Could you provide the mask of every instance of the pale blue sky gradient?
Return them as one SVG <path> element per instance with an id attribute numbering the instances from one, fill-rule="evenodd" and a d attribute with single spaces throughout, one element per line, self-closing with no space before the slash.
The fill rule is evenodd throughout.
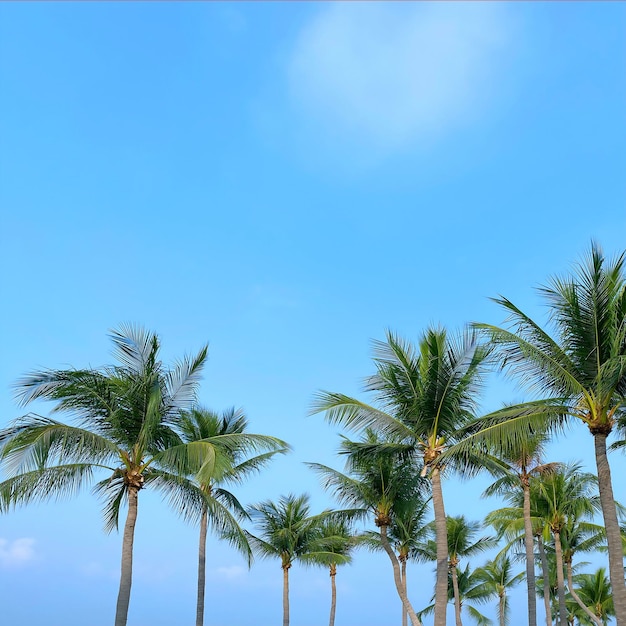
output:
<path id="1" fill-rule="evenodd" d="M 295 450 L 239 492 L 244 503 L 308 490 L 316 510 L 332 504 L 302 461 L 339 465 L 337 430 L 319 417 L 305 417 L 314 392 L 320 388 L 359 395 L 361 379 L 371 372 L 370 339 L 382 339 L 386 327 L 416 341 L 429 323 L 458 329 L 468 321 L 503 322 L 502 314 L 487 298 L 503 294 L 540 319 L 544 315 L 534 288 L 572 265 L 596 238 L 610 255 L 626 248 L 626 96 L 624 3 L 4 3 L 0 5 L 0 262 L 3 314 L 0 372 L 0 425 L 19 416 L 10 385 L 31 368 L 101 366 L 111 361 L 107 331 L 122 322 L 137 322 L 161 335 L 166 360 L 194 352 L 209 340 L 210 358 L 200 393 L 201 403 L 219 410 L 232 405 L 245 407 L 254 431 L 286 438 Z M 112 622 L 117 589 L 121 536 L 103 534 L 98 500 L 86 492 L 73 500 L 25 508 L 0 518 L 0 568 L 4 622 L 16 626 L 105 626 Z M 176 626 L 192 622 L 195 608 L 196 534 L 149 492 L 141 493 L 129 626 Z M 211 540 L 208 552 L 207 626 L 270 626 L 281 619 L 279 563 L 256 563 L 249 573 L 232 550 Z M 339 573 L 337 626 L 368 626 L 400 622 L 400 610 L 386 557 L 361 554 Z M 327 572 L 292 568 L 292 626 L 318 626 L 326 621 L 329 597 Z M 444 485 L 449 513 L 481 518 L 494 503 L 478 499 L 487 479 Z M 591 439 L 577 427 L 550 454 L 592 465 Z M 410 567 L 410 596 L 418 609 L 431 600 L 430 568 Z M 524 396 L 496 377 L 483 398 L 485 410 Z M 626 457 L 612 456 L 616 496 L 626 502 Z M 516 593 L 513 606 L 523 611 L 523 593 Z"/>

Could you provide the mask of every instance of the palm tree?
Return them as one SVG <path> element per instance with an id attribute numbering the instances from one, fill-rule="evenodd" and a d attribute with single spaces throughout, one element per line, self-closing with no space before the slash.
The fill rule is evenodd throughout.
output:
<path id="1" fill-rule="evenodd" d="M 500 626 L 504 626 L 509 623 L 509 610 L 507 594 L 507 590 L 518 584 L 524 578 L 524 573 L 513 574 L 511 558 L 504 554 L 500 554 L 495 558 L 476 570 L 474 573 L 475 578 L 484 588 L 485 592 L 489 591 L 498 597 L 498 608 L 497 612 Z"/>
<path id="2" fill-rule="evenodd" d="M 469 557 L 496 546 L 496 540 L 492 537 L 483 537 L 475 539 L 482 526 L 479 522 L 470 522 L 463 515 L 454 517 L 447 516 L 448 564 L 452 587 L 455 610 L 455 619 L 457 626 L 462 626 L 461 609 L 461 603 L 458 579 L 458 566 L 462 557 Z M 436 557 L 436 542 L 429 542 L 430 546 L 426 546 L 426 552 L 430 552 L 432 557 Z"/>
<path id="3" fill-rule="evenodd" d="M 319 540 L 322 550 L 315 553 L 313 558 L 316 564 L 328 567 L 331 584 L 331 601 L 329 626 L 334 626 L 336 610 L 336 582 L 337 566 L 343 564 L 351 562 L 351 553 L 361 539 L 352 532 L 350 523 L 344 519 L 328 517 L 321 523 Z"/>
<path id="4" fill-rule="evenodd" d="M 563 544 L 560 537 L 568 522 L 573 523 L 586 517 L 591 517 L 599 504 L 593 492 L 597 485 L 597 478 L 591 474 L 579 472 L 579 465 L 573 465 L 543 477 L 537 481 L 537 497 L 542 504 L 544 511 L 544 521 L 551 533 L 554 541 L 557 581 L 557 590 L 560 620 L 561 624 L 565 624 L 567 620 L 565 599 Z"/>
<path id="5" fill-rule="evenodd" d="M 378 406 L 373 406 L 339 393 L 320 392 L 314 402 L 312 413 L 325 412 L 327 420 L 354 429 L 374 428 L 390 440 L 401 442 L 395 446 L 399 452 L 419 454 L 422 469 L 420 473 L 430 479 L 437 536 L 437 569 L 434 626 L 445 626 L 446 616 L 448 565 L 445 510 L 440 476 L 445 467 L 438 460 L 446 447 L 454 442 L 459 427 L 471 420 L 488 354 L 488 350 L 477 343 L 474 335 L 469 332 L 456 339 L 452 338 L 442 329 L 428 329 L 416 347 L 388 331 L 385 342 L 374 342 L 376 373 L 367 380 L 366 390 L 373 393 Z M 449 459 L 447 468 L 454 469 L 454 461 Z M 392 444 L 385 444 L 387 449 L 392 449 Z"/>
<path id="6" fill-rule="evenodd" d="M 552 336 L 510 301 L 502 297 L 495 300 L 509 315 L 510 327 L 506 329 L 487 324 L 475 325 L 485 332 L 501 356 L 501 366 L 543 395 L 545 399 L 521 405 L 516 418 L 509 409 L 506 429 L 511 430 L 521 423 L 530 421 L 557 427 L 573 419 L 579 420 L 586 425 L 593 436 L 600 496 L 609 552 L 609 570 L 614 596 L 618 626 L 626 626 L 626 588 L 623 572 L 622 548 L 607 452 L 607 439 L 616 424 L 624 424 L 624 398 L 626 394 L 626 280 L 624 274 L 625 253 L 612 260 L 606 260 L 598 244 L 592 243 L 590 253 L 585 261 L 578 265 L 571 276 L 554 278 L 540 292 L 549 305 L 551 320 L 556 334 Z"/>
<path id="7" fill-rule="evenodd" d="M 413 626 L 420 626 L 419 620 L 408 598 L 399 562 L 391 546 L 388 536 L 388 530 L 393 524 L 396 518 L 405 519 L 408 511 L 413 510 L 418 502 L 423 502 L 422 490 L 422 480 L 415 478 L 411 459 L 403 459 L 384 451 L 384 443 L 373 431 L 367 429 L 362 442 L 353 442 L 344 437 L 339 452 L 346 456 L 347 475 L 325 465 L 314 463 L 307 463 L 310 467 L 320 474 L 324 481 L 324 488 L 332 490 L 339 502 L 351 506 L 353 516 L 364 516 L 372 512 L 374 516 L 374 522 L 379 531 L 376 535 L 376 545 L 381 546 L 388 556 L 392 564 L 395 585 L 405 613 L 409 615 Z M 370 449 L 377 451 L 376 455 L 371 454 Z"/>
<path id="8" fill-rule="evenodd" d="M 408 501 L 406 505 L 396 508 L 389 531 L 389 540 L 394 546 L 398 554 L 398 560 L 400 564 L 400 574 L 404 593 L 407 594 L 407 563 L 410 558 L 416 558 L 423 559 L 423 554 L 425 547 L 424 541 L 429 529 L 426 523 L 426 517 L 429 511 L 430 500 L 425 500 L 417 494 L 414 498 Z M 402 626 L 407 626 L 407 612 L 402 608 Z"/>
<path id="9" fill-rule="evenodd" d="M 613 597 L 610 583 L 604 568 L 600 568 L 595 572 L 590 574 L 588 573 L 578 574 L 574 576 L 574 580 L 577 586 L 577 592 L 584 605 L 588 607 L 592 607 L 593 613 L 596 618 L 595 623 L 608 624 L 609 618 L 615 615 L 614 608 Z M 583 613 L 579 618 L 584 625 L 586 613 Z"/>
<path id="10" fill-rule="evenodd" d="M 584 602 L 577 593 L 574 587 L 573 573 L 574 567 L 573 562 L 574 554 L 596 550 L 605 542 L 605 532 L 603 527 L 589 522 L 582 521 L 571 515 L 561 531 L 561 541 L 563 548 L 563 558 L 566 571 L 569 594 L 587 616 L 599 626 L 603 626 L 601 620 Z"/>
<path id="11" fill-rule="evenodd" d="M 202 497 L 201 504 L 196 620 L 196 626 L 203 626 L 204 620 L 206 576 L 206 541 L 209 522 L 220 535 L 227 538 L 245 557 L 250 565 L 252 558 L 252 552 L 245 533 L 238 522 L 248 516 L 236 497 L 222 486 L 231 483 L 241 483 L 246 477 L 259 470 L 277 453 L 284 453 L 288 449 L 285 442 L 275 438 L 245 433 L 249 422 L 241 410 L 229 409 L 220 415 L 207 409 L 195 406 L 191 411 L 181 412 L 176 424 L 183 441 L 191 444 L 198 441 L 225 447 L 231 462 L 226 466 L 207 471 L 205 458 L 189 470 L 190 480 L 181 479 L 181 486 L 172 492 L 172 496 L 178 500 L 184 514 L 188 505 L 187 499 L 181 496 L 180 490 L 186 493 L 199 491 Z M 249 452 L 264 448 L 266 452 L 249 457 Z M 203 462 L 206 466 L 203 475 L 199 474 Z"/>
<path id="12" fill-rule="evenodd" d="M 499 554 L 507 553 L 516 546 L 526 545 L 526 516 L 525 501 L 528 497 L 530 507 L 530 516 L 532 539 L 536 540 L 540 563 L 546 626 L 551 626 L 551 592 L 548 571 L 548 562 L 544 545 L 544 534 L 549 541 L 550 535 L 545 525 L 546 505 L 540 498 L 536 497 L 537 491 L 536 484 L 540 476 L 530 476 L 528 495 L 514 489 L 505 496 L 510 505 L 493 511 L 486 516 L 485 523 L 492 526 L 496 530 L 498 538 L 506 538 L 508 543 Z M 483 495 L 494 493 L 501 489 L 494 483 Z M 533 565 L 533 578 L 535 582 L 535 592 L 537 582 L 534 572 L 534 563 L 535 557 L 533 549 L 532 559 Z M 553 469 L 560 465 L 554 464 Z"/>
<path id="13" fill-rule="evenodd" d="M 127 501 L 128 509 L 123 536 L 120 582 L 114 626 L 126 626 L 131 587 L 134 534 L 138 508 L 138 493 L 148 485 L 167 491 L 179 484 L 178 475 L 193 460 L 203 459 L 209 446 L 200 441 L 188 447 L 172 427 L 180 410 L 192 405 L 207 352 L 206 345 L 193 357 L 184 359 L 169 369 L 159 359 L 160 342 L 157 335 L 134 326 L 123 326 L 111 334 L 119 364 L 99 369 L 44 370 L 31 373 L 19 382 L 17 396 L 22 406 L 39 399 L 56 401 L 53 413 L 66 412 L 77 418 L 77 426 L 71 426 L 47 417 L 28 413 L 0 432 L 1 458 L 11 477 L 0 484 L 0 499 L 8 506 L 73 494 L 101 470 L 109 473 L 109 477 L 97 483 L 94 488 L 104 499 L 105 530 L 117 529 L 121 505 Z M 218 467 L 227 461 L 224 456 L 212 450 L 213 465 Z"/>
<path id="14" fill-rule="evenodd" d="M 524 526 L 524 541 L 526 568 L 528 615 L 529 626 L 536 626 L 537 621 L 536 610 L 536 603 L 533 529 L 531 511 L 530 480 L 532 476 L 539 476 L 554 471 L 558 465 L 554 463 L 542 463 L 544 445 L 548 442 L 546 433 L 529 430 L 526 436 L 507 441 L 499 437 L 488 443 L 498 457 L 506 463 L 499 478 L 484 492 L 483 497 L 498 495 L 504 496 L 509 503 L 516 504 L 520 487 L 522 492 L 522 503 Z"/>
<path id="15" fill-rule="evenodd" d="M 308 495 L 297 496 L 290 494 L 280 498 L 277 504 L 268 500 L 250 507 L 249 513 L 260 529 L 260 537 L 247 533 L 249 540 L 260 556 L 264 558 L 278 557 L 281 561 L 281 567 L 283 571 L 283 626 L 289 626 L 290 615 L 289 598 L 289 570 L 296 560 L 312 563 L 318 562 L 322 555 L 328 555 L 327 543 L 321 540 L 321 524 L 330 512 L 325 512 L 316 516 L 311 516 Z M 339 561 L 346 562 L 349 558 L 336 553 L 335 557 Z"/>
<path id="16" fill-rule="evenodd" d="M 474 622 L 479 626 L 491 626 L 492 621 L 479 611 L 475 604 L 484 604 L 490 601 L 494 597 L 495 592 L 484 585 L 483 581 L 478 578 L 475 571 L 470 570 L 469 563 L 464 570 L 459 570 L 458 575 L 458 586 L 461 610 L 467 612 Z M 447 598 L 448 602 L 454 602 L 455 598 L 452 582 L 452 576 L 449 572 L 448 579 L 448 585 Z M 434 612 L 435 606 L 436 605 L 432 604 L 419 612 L 420 617 Z"/>

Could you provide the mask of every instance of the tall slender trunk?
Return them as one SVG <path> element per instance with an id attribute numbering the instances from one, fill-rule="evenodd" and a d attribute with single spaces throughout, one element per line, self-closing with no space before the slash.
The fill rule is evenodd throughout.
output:
<path id="1" fill-rule="evenodd" d="M 623 550 L 611 480 L 611 473 L 606 451 L 606 439 L 608 433 L 592 431 L 594 442 L 600 498 L 608 546 L 609 568 L 609 573 L 612 590 L 614 607 L 617 626 L 626 626 L 626 587 L 624 576 Z"/>
<path id="2" fill-rule="evenodd" d="M 406 573 L 407 559 L 405 555 L 401 560 L 401 577 L 404 594 L 408 597 L 407 590 Z M 407 613 L 403 603 L 402 605 L 402 626 L 407 626 L 408 621 Z"/>
<path id="3" fill-rule="evenodd" d="M 128 511 L 124 529 L 122 548 L 121 569 L 121 575 L 116 609 L 115 622 L 115 626 L 126 626 L 127 622 L 132 578 L 134 531 L 137 517 L 138 503 L 138 494 L 139 488 L 129 484 L 128 491 Z"/>
<path id="4" fill-rule="evenodd" d="M 458 583 L 458 576 L 456 564 L 451 564 L 450 567 L 453 588 L 454 598 L 455 614 L 455 618 L 456 626 L 462 626 L 461 613 L 461 604 Z"/>
<path id="5" fill-rule="evenodd" d="M 499 593 L 499 626 L 506 626 L 506 592 L 503 588 Z"/>
<path id="6" fill-rule="evenodd" d="M 334 626 L 335 619 L 336 605 L 336 564 L 332 563 L 330 567 L 331 589 L 331 602 L 330 615 L 329 626 Z"/>
<path id="7" fill-rule="evenodd" d="M 549 568 L 546 554 L 544 549 L 543 542 L 541 535 L 538 535 L 538 546 L 541 562 L 543 581 L 543 591 L 546 626 L 552 626 L 550 594 Z"/>
<path id="8" fill-rule="evenodd" d="M 522 476 L 523 498 L 524 536 L 526 559 L 526 571 L 527 591 L 528 613 L 528 622 L 529 626 L 537 626 L 536 590 L 534 552 L 534 545 L 531 514 L 530 489 L 527 476 Z"/>
<path id="9" fill-rule="evenodd" d="M 568 585 L 568 589 L 570 594 L 575 601 L 588 616 L 591 619 L 599 626 L 603 626 L 602 620 L 584 604 L 576 592 L 573 583 L 572 561 L 568 558 L 566 561 L 566 565 Z"/>
<path id="10" fill-rule="evenodd" d="M 396 586 L 397 592 L 401 600 L 403 605 L 409 616 L 412 626 L 422 626 L 420 621 L 412 606 L 404 589 L 402 582 L 398 560 L 394 552 L 389 543 L 387 535 L 387 526 L 383 524 L 380 528 L 381 543 L 384 549 L 387 553 L 392 563 L 394 577 L 394 581 Z"/>
<path id="11" fill-rule="evenodd" d="M 436 535 L 436 553 L 437 561 L 435 595 L 434 626 L 446 626 L 446 613 L 448 598 L 448 557 L 447 534 L 447 524 L 445 511 L 439 470 L 436 467 L 432 472 L 431 476 L 433 505 L 435 521 Z"/>
<path id="12" fill-rule="evenodd" d="M 283 568 L 283 626 L 289 626 L 290 617 L 289 612 L 289 576 L 288 572 L 291 565 L 283 565 L 282 570 Z"/>
<path id="13" fill-rule="evenodd" d="M 289 569 L 292 565 L 283 565 L 283 626 L 289 626 Z"/>
<path id="14" fill-rule="evenodd" d="M 196 626 L 203 626 L 204 620 L 205 593 L 206 561 L 206 545 L 208 516 L 206 507 L 204 507 L 200 523 L 199 549 L 198 568 L 197 601 Z"/>
<path id="15" fill-rule="evenodd" d="M 555 545 L 556 568 L 557 582 L 557 590 L 559 610 L 559 620 L 560 624 L 565 625 L 567 622 L 567 611 L 565 603 L 565 590 L 563 568 L 563 556 L 562 547 L 559 530 L 553 530 L 554 541 Z"/>

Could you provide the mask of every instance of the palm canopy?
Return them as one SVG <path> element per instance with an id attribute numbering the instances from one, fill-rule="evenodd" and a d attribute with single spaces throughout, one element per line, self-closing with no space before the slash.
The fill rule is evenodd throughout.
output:
<path id="1" fill-rule="evenodd" d="M 396 449 L 393 445 L 390 452 L 385 447 L 385 443 L 373 431 L 368 429 L 360 441 L 354 442 L 343 436 L 339 453 L 346 458 L 346 474 L 322 464 L 314 463 L 306 464 L 321 476 L 325 489 L 330 490 L 340 503 L 352 507 L 355 515 L 363 516 L 369 512 L 373 513 L 376 526 L 389 526 L 399 514 L 401 518 L 405 509 L 410 508 L 415 499 L 419 499 L 425 488 L 424 480 L 416 479 L 410 459 L 399 457 L 395 454 Z"/>
<path id="2" fill-rule="evenodd" d="M 374 364 L 377 372 L 366 380 L 365 390 L 373 395 L 375 406 L 338 393 L 319 392 L 313 403 L 311 413 L 325 412 L 328 421 L 356 430 L 374 429 L 390 442 L 396 442 L 399 451 L 406 451 L 408 446 L 416 452 L 421 452 L 425 469 L 432 470 L 444 446 L 454 442 L 458 429 L 472 417 L 476 409 L 477 393 L 482 385 L 482 377 L 487 361 L 488 349 L 478 343 L 471 330 L 458 337 L 452 337 L 443 329 L 430 328 L 425 332 L 417 347 L 388 330 L 385 341 L 374 341 Z"/>
<path id="3" fill-rule="evenodd" d="M 241 409 L 230 408 L 220 414 L 200 406 L 195 406 L 187 411 L 180 411 L 173 425 L 184 445 L 191 447 L 201 446 L 202 456 L 188 456 L 189 465 L 182 474 L 171 480 L 163 480 L 160 488 L 169 494 L 170 504 L 185 518 L 195 521 L 205 513 L 207 521 L 218 533 L 246 556 L 250 562 L 252 553 L 244 532 L 238 522 L 248 518 L 246 511 L 234 494 L 225 487 L 241 484 L 246 478 L 261 470 L 277 453 L 286 453 L 290 448 L 284 441 L 270 436 L 247 433 L 248 420 Z"/>
<path id="4" fill-rule="evenodd" d="M 486 604 L 496 595 L 495 590 L 485 585 L 482 577 L 477 575 L 477 570 L 472 570 L 468 563 L 464 569 L 458 572 L 458 585 L 460 604 L 477 626 L 491 626 L 492 621 L 482 613 L 476 606 Z M 453 602 L 455 599 L 451 573 L 448 577 L 447 598 L 448 602 Z M 420 617 L 434 613 L 435 605 L 431 604 L 419 612 Z"/>
<path id="5" fill-rule="evenodd" d="M 283 569 L 289 569 L 295 560 L 315 563 L 324 553 L 331 554 L 339 560 L 347 559 L 329 549 L 321 540 L 322 528 L 322 521 L 330 512 L 326 511 L 319 515 L 311 515 L 308 494 L 299 495 L 289 494 L 279 498 L 278 502 L 267 500 L 249 507 L 248 512 L 259 531 L 257 536 L 247 532 L 250 543 L 262 558 L 280 558 Z"/>
<path id="6" fill-rule="evenodd" d="M 175 423 L 175 429 L 180 434 L 183 444 L 192 449 L 197 446 L 203 452 L 202 456 L 188 456 L 189 464 L 184 471 L 204 494 L 217 493 L 217 485 L 240 484 L 252 475 L 259 471 L 278 453 L 282 454 L 289 451 L 289 445 L 284 441 L 272 436 L 247 433 L 248 421 L 241 409 L 231 408 L 220 414 L 202 407 L 196 406 L 189 411 L 181 411 Z"/>
<path id="7" fill-rule="evenodd" d="M 582 419 L 590 428 L 611 429 L 617 413 L 623 413 L 623 399 L 626 394 L 626 287 L 624 275 L 624 254 L 608 262 L 599 247 L 593 243 L 588 259 L 578 266 L 572 276 L 554 278 L 540 291 L 550 308 L 550 319 L 556 333 L 555 339 L 505 297 L 494 300 L 509 312 L 511 331 L 486 324 L 475 325 L 488 334 L 501 356 L 501 365 L 542 396 L 552 398 L 567 409 L 567 414 Z"/>
<path id="8" fill-rule="evenodd" d="M 609 618 L 615 615 L 614 609 L 613 598 L 609 579 L 604 568 L 600 568 L 592 573 L 582 573 L 574 576 L 574 581 L 576 585 L 578 595 L 584 604 L 589 607 L 595 615 L 601 619 L 604 624 L 608 623 Z M 594 624 L 589 620 L 584 612 L 577 612 L 577 617 L 581 624 Z M 575 611 L 579 607 L 573 607 Z"/>
<path id="9" fill-rule="evenodd" d="M 479 522 L 467 520 L 462 514 L 461 516 L 448 516 L 446 521 L 447 529 L 448 553 L 451 565 L 456 566 L 462 557 L 470 557 L 492 548 L 496 546 L 497 541 L 494 537 L 488 536 L 476 537 L 484 525 Z M 431 540 L 428 545 L 427 551 L 430 552 L 432 561 L 436 558 L 436 542 Z M 431 522 L 431 534 L 435 535 L 435 527 Z"/>
<path id="10" fill-rule="evenodd" d="M 75 419 L 77 425 L 69 425 L 48 417 L 28 413 L 0 432 L 1 458 L 10 478 L 0 484 L 0 496 L 5 506 L 24 504 L 31 501 L 71 495 L 91 479 L 98 470 L 107 470 L 111 476 L 96 485 L 96 490 L 105 497 L 105 526 L 108 530 L 117 527 L 120 507 L 130 486 L 137 490 L 154 481 L 156 487 L 164 483 L 168 474 L 162 467 L 177 470 L 195 463 L 201 467 L 209 447 L 201 442 L 194 449 L 185 446 L 173 427 L 180 411 L 193 403 L 207 351 L 206 345 L 195 356 L 184 358 L 169 369 L 159 359 L 160 342 L 157 336 L 138 327 L 123 326 L 111 334 L 119 365 L 93 370 L 46 370 L 32 373 L 17 383 L 17 397 L 22 406 L 39 399 L 55 401 L 51 414 L 65 412 Z"/>

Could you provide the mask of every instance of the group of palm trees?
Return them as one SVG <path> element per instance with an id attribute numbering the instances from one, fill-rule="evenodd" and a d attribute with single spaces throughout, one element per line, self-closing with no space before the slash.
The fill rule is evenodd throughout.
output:
<path id="1" fill-rule="evenodd" d="M 196 405 L 196 393 L 207 347 L 168 368 L 159 359 L 159 337 L 131 325 L 112 332 L 118 365 L 98 369 L 38 371 L 17 382 L 17 397 L 22 407 L 39 398 L 55 402 L 52 413 L 65 412 L 76 418 L 74 425 L 30 413 L 0 431 L 0 459 L 7 477 L 0 484 L 0 512 L 29 502 L 72 493 L 88 482 L 103 499 L 106 530 L 116 529 L 122 505 L 127 505 L 115 626 L 126 626 L 130 598 L 134 533 L 140 490 L 150 487 L 159 490 L 184 517 L 200 525 L 196 626 L 204 623 L 205 549 L 208 526 L 251 560 L 254 555 L 279 559 L 283 573 L 283 626 L 289 626 L 289 571 L 295 562 L 328 567 L 331 581 L 330 626 L 334 626 L 337 566 L 350 562 L 353 550 L 360 546 L 384 551 L 390 559 L 404 625 L 421 626 L 423 617 L 434 613 L 434 626 L 445 626 L 448 602 L 454 602 L 456 626 L 461 626 L 465 611 L 478 625 L 489 622 L 475 605 L 495 597 L 500 625 L 507 623 L 507 589 L 526 579 L 529 626 L 537 626 L 537 596 L 545 598 L 546 624 L 605 624 L 613 614 L 618 626 L 626 626 L 626 586 L 624 582 L 624 526 L 620 527 L 621 506 L 615 501 L 607 452 L 607 436 L 617 431 L 616 449 L 626 446 L 626 297 L 625 254 L 608 260 L 596 244 L 569 276 L 553 279 L 541 292 L 550 308 L 551 334 L 505 298 L 495 300 L 508 314 L 506 328 L 476 323 L 456 337 L 441 328 L 428 328 L 416 345 L 391 332 L 374 344 L 374 371 L 365 384 L 371 403 L 336 392 L 317 392 L 310 412 L 324 414 L 327 420 L 359 435 L 356 441 L 343 436 L 338 455 L 346 461 L 344 471 L 313 463 L 309 464 L 343 508 L 311 514 L 308 496 L 291 494 L 245 508 L 230 489 L 289 447 L 277 437 L 248 433 L 246 416 L 234 409 L 220 415 Z M 468 477 L 488 471 L 494 480 L 486 495 L 503 495 L 508 506 L 491 513 L 484 522 L 496 535 L 477 536 L 484 524 L 446 515 L 442 479 L 456 473 Z M 542 457 L 551 436 L 582 420 L 593 437 L 598 475 Z M 533 399 L 477 417 L 479 394 L 487 373 L 495 367 L 504 370 L 535 393 Z M 409 560 L 435 563 L 433 605 L 416 611 L 409 598 L 406 567 Z M 577 572 L 573 555 L 596 549 L 607 550 L 609 579 L 603 569 L 591 574 Z M 460 567 L 461 561 L 504 540 L 506 546 L 481 568 Z M 357 522 L 373 521 L 373 530 L 355 531 Z M 516 558 L 525 560 L 525 572 L 513 572 Z M 595 512 L 602 513 L 603 525 L 592 523 Z M 241 528 L 246 519 L 256 524 L 251 531 Z"/>

